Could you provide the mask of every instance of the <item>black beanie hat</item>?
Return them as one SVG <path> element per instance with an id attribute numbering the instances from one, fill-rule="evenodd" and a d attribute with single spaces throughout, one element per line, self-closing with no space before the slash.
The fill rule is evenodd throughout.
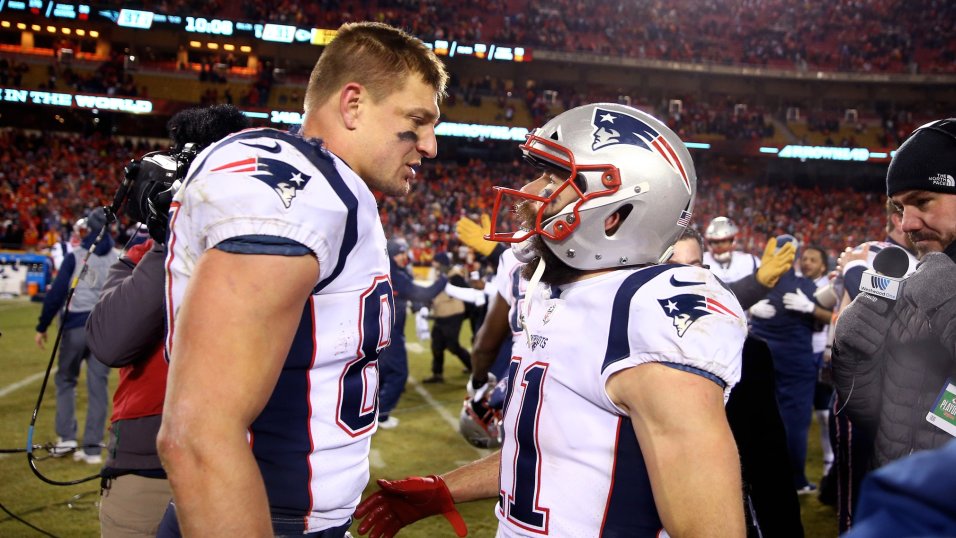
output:
<path id="1" fill-rule="evenodd" d="M 889 166 L 886 179 L 887 195 L 892 196 L 897 193 L 908 190 L 918 190 L 956 194 L 956 120 L 943 120 L 948 122 L 953 134 L 942 132 L 933 126 L 940 122 L 935 122 L 919 128 L 897 151 Z"/>

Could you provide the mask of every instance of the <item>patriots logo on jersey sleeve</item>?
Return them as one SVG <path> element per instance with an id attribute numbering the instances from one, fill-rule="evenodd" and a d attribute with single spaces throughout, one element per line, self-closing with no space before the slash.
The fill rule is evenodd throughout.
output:
<path id="1" fill-rule="evenodd" d="M 656 153 L 663 157 L 668 163 L 681 177 L 689 194 L 692 190 L 686 173 L 674 149 L 661 133 L 645 122 L 635 117 L 623 113 L 595 107 L 593 122 L 594 127 L 592 151 L 619 144 L 633 145 Z"/>
<path id="2" fill-rule="evenodd" d="M 737 318 L 738 316 L 731 310 L 714 299 L 698 294 L 679 294 L 666 299 L 658 299 L 658 302 L 667 316 L 673 319 L 673 323 L 679 337 L 682 337 L 691 325 L 703 316 L 713 314 L 727 315 Z"/>
<path id="3" fill-rule="evenodd" d="M 242 173 L 252 176 L 271 187 L 281 199 L 285 207 L 289 208 L 297 193 L 304 188 L 312 176 L 306 175 L 293 166 L 283 161 L 256 156 L 226 164 L 210 170 L 213 172 Z"/>

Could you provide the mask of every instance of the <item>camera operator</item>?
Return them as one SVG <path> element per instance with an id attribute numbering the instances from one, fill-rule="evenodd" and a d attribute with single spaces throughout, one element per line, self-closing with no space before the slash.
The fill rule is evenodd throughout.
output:
<path id="1" fill-rule="evenodd" d="M 880 467 L 915 451 L 940 447 L 953 437 L 956 427 L 941 420 L 932 419 L 935 406 L 950 401 L 944 396 L 953 389 L 950 380 L 956 376 L 956 207 L 956 119 L 932 122 L 917 129 L 892 158 L 886 178 L 887 194 L 902 217 L 901 228 L 915 244 L 920 260 L 917 271 L 901 283 L 896 301 L 861 293 L 841 314 L 836 326 L 833 365 L 837 390 L 853 425 L 874 439 L 874 467 Z"/>
<path id="2" fill-rule="evenodd" d="M 133 247 L 110 268 L 101 297 L 85 323 L 88 342 L 98 360 L 109 367 L 120 369 L 120 379 L 113 400 L 108 457 L 102 475 L 100 510 L 101 537 L 154 537 L 172 494 L 157 453 L 156 438 L 160 426 L 168 369 L 164 354 L 164 302 L 166 214 L 170 197 L 167 189 L 185 163 L 179 163 L 188 142 L 196 150 L 248 125 L 248 120 L 232 105 L 217 105 L 209 108 L 186 110 L 175 115 L 167 125 L 173 144 L 170 161 L 147 157 L 128 168 L 134 198 L 127 206 L 131 218 L 150 223 L 150 239 Z M 152 208 L 148 214 L 140 214 L 141 208 Z M 135 198 L 148 194 L 147 199 Z"/>

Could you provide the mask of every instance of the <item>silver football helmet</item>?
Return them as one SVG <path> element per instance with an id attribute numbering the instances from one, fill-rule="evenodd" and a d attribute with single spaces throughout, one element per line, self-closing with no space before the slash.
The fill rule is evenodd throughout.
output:
<path id="1" fill-rule="evenodd" d="M 680 138 L 656 118 L 629 106 L 604 103 L 586 105 L 566 111 L 531 133 L 520 147 L 526 159 L 539 166 L 563 171 L 568 177 L 539 194 L 498 187 L 492 214 L 496 227 L 487 239 L 512 243 L 521 243 L 539 234 L 547 247 L 569 266 L 581 270 L 589 270 L 657 263 L 668 258 L 676 239 L 689 223 L 696 192 L 697 177 L 691 156 Z M 499 230 L 505 213 L 529 201 L 537 205 L 535 221 L 515 224 L 520 230 Z M 552 215 L 545 215 L 546 210 L 563 192 L 562 200 L 568 197 L 567 189 L 573 189 L 574 199 Z M 616 213 L 621 220 L 617 226 L 607 231 L 605 221 Z"/>
<path id="2" fill-rule="evenodd" d="M 721 263 L 725 263 L 730 260 L 734 247 L 734 239 L 739 230 L 732 220 L 727 217 L 720 216 L 713 219 L 706 228 L 704 236 L 708 243 L 708 247 L 714 260 Z M 712 242 L 729 240 L 732 240 L 730 244 L 713 245 Z"/>
<path id="3" fill-rule="evenodd" d="M 491 407 L 488 402 L 488 397 L 475 401 L 470 398 L 464 400 L 459 419 L 459 430 L 462 436 L 472 445 L 479 448 L 494 449 L 500 447 L 502 442 L 502 411 Z"/>

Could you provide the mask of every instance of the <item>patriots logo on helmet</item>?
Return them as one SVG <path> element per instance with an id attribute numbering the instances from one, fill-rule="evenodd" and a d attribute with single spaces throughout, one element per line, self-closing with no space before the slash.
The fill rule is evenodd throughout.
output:
<path id="1" fill-rule="evenodd" d="M 728 315 L 738 318 L 735 313 L 714 299 L 698 294 L 679 294 L 666 299 L 657 300 L 667 316 L 673 319 L 673 323 L 679 337 L 682 337 L 693 323 L 705 315 L 716 314 Z"/>
<path id="2" fill-rule="evenodd" d="M 257 156 L 226 164 L 213 169 L 211 172 L 246 173 L 268 185 L 277 193 L 286 208 L 289 208 L 298 191 L 302 190 L 311 178 L 286 162 Z"/>
<path id="3" fill-rule="evenodd" d="M 622 113 L 598 107 L 595 109 L 592 123 L 594 127 L 592 150 L 596 151 L 603 148 L 619 144 L 633 145 L 656 153 L 663 157 L 674 170 L 680 175 L 689 194 L 691 190 L 690 181 L 674 149 L 662 134 L 650 125 L 635 117 Z"/>

